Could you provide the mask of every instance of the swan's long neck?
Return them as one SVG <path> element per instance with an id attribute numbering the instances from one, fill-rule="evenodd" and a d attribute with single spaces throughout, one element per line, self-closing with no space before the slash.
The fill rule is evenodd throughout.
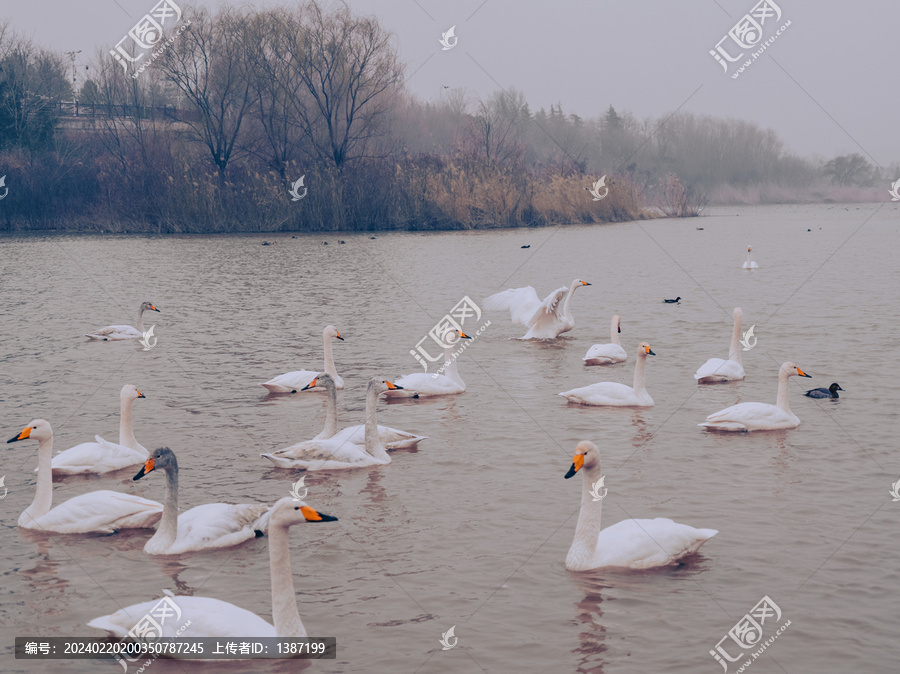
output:
<path id="1" fill-rule="evenodd" d="M 601 469 L 599 463 L 590 469 L 584 468 L 581 505 L 573 542 L 567 555 L 567 565 L 571 566 L 586 565 L 592 560 L 595 553 L 598 536 L 601 530 L 602 500 L 594 501 L 591 492 L 592 487 L 595 482 L 601 479 Z"/>
<path id="2" fill-rule="evenodd" d="M 779 379 L 777 395 L 776 406 L 788 413 L 791 413 L 788 396 L 788 387 L 789 375 L 785 370 L 779 370 Z"/>
<path id="3" fill-rule="evenodd" d="M 136 450 L 140 447 L 137 442 L 133 433 L 132 412 L 132 407 L 134 398 L 127 396 L 122 396 L 120 403 L 120 415 L 119 444 Z"/>
<path id="4" fill-rule="evenodd" d="M 170 466 L 165 467 L 166 481 L 166 496 L 163 506 L 162 516 L 156 532 L 150 540 L 162 544 L 167 547 L 173 544 L 177 538 L 178 518 L 178 466 Z"/>
<path id="5" fill-rule="evenodd" d="M 49 512 L 52 506 L 52 435 L 46 439 L 39 441 L 38 454 L 38 471 L 35 497 L 31 505 L 21 515 L 20 522 L 24 519 L 27 524 L 29 520 L 35 520 Z"/>
<path id="6" fill-rule="evenodd" d="M 566 296 L 563 308 L 563 314 L 566 319 L 570 321 L 572 320 L 572 318 L 569 307 L 574 291 L 577 287 L 581 285 L 579 281 L 575 280 L 577 281 L 573 281 Z"/>
<path id="7" fill-rule="evenodd" d="M 280 525 L 270 525 L 268 532 L 269 542 L 270 570 L 273 620 L 276 636 L 281 637 L 305 637 L 307 633 L 299 615 L 297 604 L 290 558 L 289 539 L 289 527 Z"/>
<path id="8" fill-rule="evenodd" d="M 466 387 L 458 373 L 456 360 L 453 356 L 455 346 L 459 346 L 461 351 L 466 347 L 461 338 L 455 345 L 449 346 L 445 346 L 444 353 L 444 372 L 442 372 L 461 387 Z"/>
<path id="9" fill-rule="evenodd" d="M 732 337 L 729 352 L 729 360 L 730 360 L 742 365 L 741 356 L 741 351 L 740 342 L 742 326 L 742 315 L 738 314 L 734 320 Z"/>
<path id="10" fill-rule="evenodd" d="M 365 440 L 364 444 L 365 450 L 377 460 L 382 463 L 390 463 L 391 459 L 380 442 L 376 414 L 377 400 L 379 393 L 377 388 L 370 385 L 367 391 L 365 429 Z"/>
<path id="11" fill-rule="evenodd" d="M 143 322 L 143 315 L 144 309 L 139 307 L 137 318 L 135 325 L 136 329 L 142 333 L 145 332 Z"/>
<path id="12" fill-rule="evenodd" d="M 324 371 L 336 380 L 337 375 L 333 359 L 332 344 L 331 337 L 327 334 L 323 335 L 324 343 Z"/>
<path id="13" fill-rule="evenodd" d="M 618 320 L 615 316 L 612 320 L 610 330 L 610 340 L 612 344 L 620 345 L 618 329 Z"/>
<path id="14" fill-rule="evenodd" d="M 647 354 L 641 349 L 639 351 L 635 366 L 633 385 L 634 393 L 639 396 L 646 393 L 645 384 L 645 369 L 647 358 Z"/>
<path id="15" fill-rule="evenodd" d="M 333 437 L 337 432 L 338 428 L 337 419 L 337 400 L 336 387 L 333 380 L 326 384 L 326 415 L 324 427 L 322 431 L 317 437 L 317 439 L 325 439 Z"/>

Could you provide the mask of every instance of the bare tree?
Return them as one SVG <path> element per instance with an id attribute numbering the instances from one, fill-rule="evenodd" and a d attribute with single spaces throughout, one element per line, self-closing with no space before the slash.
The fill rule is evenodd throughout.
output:
<path id="1" fill-rule="evenodd" d="M 827 162 L 824 166 L 823 171 L 825 175 L 830 176 L 834 183 L 841 186 L 862 186 L 869 182 L 873 174 L 873 167 L 860 153 L 854 153 L 836 157 Z"/>
<path id="2" fill-rule="evenodd" d="M 485 101 L 480 101 L 473 122 L 472 134 L 477 154 L 484 157 L 488 162 L 503 163 L 515 163 L 522 158 L 524 151 L 524 138 L 526 126 L 530 118 L 524 95 L 521 91 L 511 87 L 507 89 L 495 92 Z"/>

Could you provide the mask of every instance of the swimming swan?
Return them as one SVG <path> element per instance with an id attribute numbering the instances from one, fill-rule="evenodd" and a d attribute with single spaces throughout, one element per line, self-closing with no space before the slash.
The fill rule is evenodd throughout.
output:
<path id="1" fill-rule="evenodd" d="M 623 362 L 627 361 L 627 352 L 621 347 L 618 335 L 621 331 L 621 320 L 619 315 L 613 315 L 610 328 L 610 343 L 604 344 L 596 344 L 590 347 L 583 359 L 585 365 L 602 365 Z"/>
<path id="2" fill-rule="evenodd" d="M 581 505 L 574 538 L 566 558 L 565 567 L 573 571 L 583 571 L 607 567 L 622 567 L 632 569 L 646 569 L 674 564 L 686 556 L 694 553 L 719 531 L 712 529 L 699 529 L 664 518 L 624 520 L 601 530 L 602 499 L 595 499 L 591 486 L 602 479 L 599 450 L 593 442 L 583 440 L 577 445 L 571 467 L 564 477 L 568 479 L 583 469 L 583 483 Z"/>
<path id="3" fill-rule="evenodd" d="M 136 481 L 153 471 L 162 467 L 166 474 L 166 495 L 161 520 L 156 532 L 146 543 L 143 549 L 145 553 L 153 555 L 167 555 L 234 546 L 255 537 L 256 531 L 266 528 L 259 520 L 269 514 L 266 504 L 244 504 L 234 505 L 222 503 L 207 504 L 195 507 L 178 515 L 178 464 L 174 452 L 166 446 L 156 449 L 141 469 L 132 479 Z"/>
<path id="4" fill-rule="evenodd" d="M 575 322 L 568 307 L 576 288 L 592 284 L 576 279 L 567 287 L 560 287 L 549 295 L 541 302 L 532 286 L 502 291 L 486 298 L 482 306 L 487 310 L 509 310 L 513 323 L 519 323 L 528 328 L 528 332 L 519 339 L 552 339 L 574 328 Z"/>
<path id="5" fill-rule="evenodd" d="M 327 392 L 326 407 L 326 417 L 324 429 L 312 440 L 332 439 L 342 442 L 348 442 L 358 445 L 364 445 L 365 428 L 363 424 L 347 427 L 339 431 L 337 429 L 337 399 L 335 383 L 329 374 L 319 374 L 306 388 L 322 386 Z M 415 448 L 421 440 L 427 437 L 413 434 L 393 428 L 379 425 L 378 430 L 379 440 L 386 450 Z"/>
<path id="6" fill-rule="evenodd" d="M 376 416 L 377 399 L 379 394 L 396 388 L 392 382 L 375 378 L 369 381 L 367 390 L 364 446 L 333 438 L 307 441 L 270 453 L 260 454 L 279 468 L 294 469 L 303 469 L 308 471 L 357 468 L 391 463 L 391 458 L 379 440 Z"/>
<path id="7" fill-rule="evenodd" d="M 742 268 L 745 269 L 754 269 L 758 268 L 758 264 L 751 259 L 751 248 L 752 247 L 748 246 L 747 253 L 747 260 L 743 263 Z"/>
<path id="8" fill-rule="evenodd" d="M 397 389 L 388 392 L 385 397 L 422 397 L 457 394 L 466 392 L 466 385 L 459 375 L 454 350 L 460 339 L 473 339 L 455 328 L 444 332 L 443 341 L 445 345 L 443 365 L 444 373 L 432 373 L 422 372 L 403 375 L 396 380 Z M 457 335 L 457 341 L 451 344 L 448 338 L 453 334 Z"/>
<path id="9" fill-rule="evenodd" d="M 120 423 L 118 444 L 107 441 L 97 434 L 94 442 L 82 443 L 61 452 L 52 457 L 51 465 L 53 474 L 60 475 L 83 474 L 100 474 L 117 470 L 143 463 L 149 456 L 148 450 L 138 443 L 134 437 L 132 421 L 132 405 L 135 399 L 146 397 L 134 386 L 129 384 L 120 389 Z"/>
<path id="10" fill-rule="evenodd" d="M 740 343 L 742 324 L 742 310 L 737 307 L 733 310 L 733 332 L 729 350 L 729 357 L 727 361 L 720 358 L 711 358 L 698 369 L 694 376 L 698 383 L 711 383 L 740 380 L 744 379 L 745 375 L 740 355 L 741 351 Z"/>
<path id="11" fill-rule="evenodd" d="M 108 326 L 84 335 L 94 341 L 113 341 L 131 339 L 138 339 L 142 337 L 144 332 L 143 321 L 142 316 L 144 311 L 148 310 L 160 312 L 151 302 L 144 302 L 139 306 L 139 310 L 136 323 L 137 328 L 126 325 L 114 325 Z"/>
<path id="12" fill-rule="evenodd" d="M 644 374 L 647 356 L 655 354 L 648 343 L 642 342 L 638 348 L 633 381 L 633 387 L 614 382 L 601 382 L 557 394 L 565 397 L 571 402 L 587 405 L 606 406 L 635 406 L 646 407 L 653 406 L 654 402 L 647 392 L 644 383 Z"/>
<path id="13" fill-rule="evenodd" d="M 776 405 L 756 402 L 741 403 L 724 409 L 708 416 L 705 422 L 697 425 L 712 430 L 735 431 L 745 431 L 787 429 L 798 427 L 801 421 L 790 409 L 788 399 L 788 377 L 798 375 L 804 377 L 811 377 L 792 362 L 785 362 L 780 366 Z"/>
<path id="14" fill-rule="evenodd" d="M 183 628 L 174 619 L 162 623 L 162 636 L 239 638 L 280 637 L 284 638 L 307 637 L 307 632 L 299 616 L 290 557 L 289 527 L 299 524 L 335 521 L 339 519 L 319 512 L 303 502 L 284 497 L 273 506 L 270 520 L 268 537 L 273 625 L 251 612 L 227 602 L 212 598 L 192 596 L 172 596 L 171 600 L 185 616 L 184 623 L 191 623 Z M 87 625 L 120 637 L 126 637 L 142 617 L 151 613 L 161 600 L 151 600 L 121 609 L 112 614 L 92 619 Z"/>
<path id="15" fill-rule="evenodd" d="M 18 526 L 28 529 L 60 533 L 111 533 L 124 528 L 150 528 L 160 520 L 163 510 L 162 504 L 126 493 L 106 490 L 100 490 L 76 496 L 52 509 L 52 488 L 51 461 L 53 436 L 51 425 L 44 419 L 35 419 L 16 436 L 6 442 L 10 443 L 30 438 L 39 441 L 38 451 L 39 457 L 36 492 L 33 502 L 18 518 Z"/>
<path id="16" fill-rule="evenodd" d="M 320 371 L 316 370 L 302 370 L 289 372 L 278 376 L 260 385 L 272 393 L 295 393 L 305 389 Z M 337 389 L 344 389 L 343 379 L 336 373 L 333 357 L 331 340 L 335 338 L 344 341 L 338 330 L 333 325 L 328 325 L 323 329 L 324 352 L 324 372 L 328 374 L 334 379 Z M 319 389 L 306 389 L 310 391 Z"/>

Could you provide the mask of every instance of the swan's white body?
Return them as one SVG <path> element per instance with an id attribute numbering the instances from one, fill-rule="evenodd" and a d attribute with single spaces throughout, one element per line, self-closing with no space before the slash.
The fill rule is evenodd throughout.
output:
<path id="1" fill-rule="evenodd" d="M 167 448 L 161 448 L 156 450 L 139 473 L 132 479 L 137 480 L 157 468 L 164 468 L 167 480 L 166 497 L 159 526 L 156 532 L 144 545 L 144 552 L 153 555 L 172 555 L 203 550 L 230 547 L 256 537 L 256 531 L 265 529 L 263 522 L 268 521 L 268 507 L 263 504 L 241 504 L 235 505 L 222 503 L 204 504 L 178 515 L 178 465 L 173 452 Z"/>
<path id="2" fill-rule="evenodd" d="M 585 365 L 603 365 L 624 362 L 627 360 L 627 353 L 620 344 L 618 335 L 621 331 L 620 322 L 620 316 L 614 315 L 611 322 L 610 333 L 610 343 L 604 344 L 596 344 L 591 346 L 583 359 Z"/>
<path id="3" fill-rule="evenodd" d="M 132 385 L 124 385 L 120 393 L 120 424 L 118 444 L 107 441 L 97 434 L 94 442 L 82 443 L 54 455 L 51 464 L 53 474 L 69 475 L 74 474 L 100 474 L 122 469 L 145 462 L 149 456 L 148 450 L 138 443 L 134 437 L 132 421 L 132 405 L 135 399 L 145 397 Z"/>
<path id="4" fill-rule="evenodd" d="M 320 440 L 331 439 L 342 444 L 347 443 L 358 445 L 364 445 L 365 439 L 365 425 L 361 424 L 348 427 L 338 431 L 337 426 L 337 398 L 335 385 L 333 379 L 327 374 L 319 374 L 309 386 L 325 388 L 326 394 L 326 418 L 324 428 L 313 440 Z M 417 435 L 393 428 L 379 425 L 378 430 L 379 441 L 387 450 L 415 448 L 421 440 L 427 437 Z"/>
<path id="5" fill-rule="evenodd" d="M 397 389 L 388 391 L 384 396 L 389 397 L 423 397 L 458 394 L 466 391 L 466 385 L 459 375 L 454 350 L 460 341 L 450 344 L 448 340 L 448 334 L 453 332 L 459 335 L 459 339 L 472 339 L 457 330 L 448 330 L 443 337 L 445 346 L 443 363 L 444 373 L 436 373 L 432 374 L 424 372 L 403 375 L 396 380 Z M 464 344 L 460 349 L 466 348 Z"/>
<path id="6" fill-rule="evenodd" d="M 791 362 L 784 362 L 779 370 L 779 379 L 776 405 L 756 402 L 741 403 L 724 409 L 708 416 L 705 422 L 697 425 L 713 430 L 732 431 L 746 431 L 788 429 L 798 427 L 801 420 L 790 410 L 788 398 L 788 377 L 796 375 L 810 377 Z"/>
<path id="7" fill-rule="evenodd" d="M 161 503 L 124 493 L 106 490 L 95 491 L 74 497 L 53 508 L 52 503 L 52 478 L 51 474 L 52 428 L 47 420 L 39 419 L 33 421 L 17 436 L 7 442 L 33 438 L 39 441 L 39 456 L 36 493 L 33 502 L 18 518 L 18 525 L 23 528 L 58 533 L 111 533 L 124 528 L 150 528 L 160 520 L 163 508 Z"/>
<path id="8" fill-rule="evenodd" d="M 754 269 L 758 268 L 758 264 L 751 259 L 751 247 L 748 246 L 747 253 L 747 260 L 743 263 L 742 268 L 745 269 Z"/>
<path id="9" fill-rule="evenodd" d="M 125 325 L 113 325 L 105 327 L 83 335 L 94 341 L 114 341 L 132 339 L 140 339 L 144 333 L 143 318 L 142 318 L 144 310 L 160 311 L 151 303 L 145 302 L 140 305 L 136 322 L 136 327 Z"/>
<path id="10" fill-rule="evenodd" d="M 305 390 L 321 390 L 308 388 L 309 384 L 314 380 L 321 370 L 300 370 L 285 373 L 277 376 L 260 385 L 272 393 L 293 393 Z M 336 338 L 344 341 L 338 330 L 334 326 L 328 325 L 323 331 L 324 353 L 324 372 L 330 375 L 333 379 L 337 388 L 342 390 L 344 386 L 343 380 L 336 372 L 333 357 L 332 344 L 331 339 Z"/>
<path id="11" fill-rule="evenodd" d="M 303 442 L 275 452 L 260 454 L 279 468 L 301 469 L 309 471 L 346 469 L 389 464 L 391 460 L 379 438 L 376 412 L 378 395 L 394 386 L 391 382 L 374 379 L 369 382 L 367 391 L 364 445 L 359 445 L 338 437 Z"/>
<path id="12" fill-rule="evenodd" d="M 614 382 L 601 382 L 557 394 L 568 399 L 570 402 L 598 406 L 631 406 L 648 407 L 654 405 L 654 401 L 647 392 L 645 387 L 644 376 L 647 355 L 654 355 L 648 343 L 642 343 L 638 348 L 633 381 L 633 387 Z"/>
<path id="13" fill-rule="evenodd" d="M 509 289 L 490 296 L 484 300 L 483 307 L 487 310 L 509 310 L 512 321 L 528 328 L 527 333 L 519 339 L 552 339 L 574 328 L 575 322 L 568 306 L 576 288 L 592 284 L 577 279 L 568 287 L 560 287 L 541 301 L 533 287 L 529 286 L 523 288 Z"/>
<path id="14" fill-rule="evenodd" d="M 664 518 L 623 520 L 605 529 L 601 529 L 602 499 L 595 500 L 591 490 L 593 484 L 602 479 L 599 452 L 593 442 L 583 441 L 578 444 L 572 465 L 565 477 L 570 478 L 580 470 L 584 472 L 580 512 L 573 541 L 566 558 L 566 568 L 573 571 L 583 571 L 607 567 L 617 567 L 633 569 L 645 569 L 675 564 L 682 558 L 695 552 L 719 531 L 712 529 L 699 529 Z"/>
<path id="15" fill-rule="evenodd" d="M 338 519 L 318 512 L 304 502 L 285 497 L 273 506 L 269 529 L 269 552 L 273 625 L 254 613 L 218 599 L 192 596 L 172 596 L 171 600 L 181 612 L 181 622 L 177 622 L 174 615 L 162 623 L 163 636 L 238 638 L 278 637 L 289 638 L 308 636 L 298 611 L 290 559 L 289 527 L 302 522 L 333 521 Z M 113 636 L 126 637 L 141 618 L 151 612 L 161 600 L 153 600 L 132 605 L 110 614 L 90 620 L 88 626 L 107 631 Z"/>
<path id="16" fill-rule="evenodd" d="M 729 350 L 729 357 L 727 361 L 720 358 L 711 358 L 698 369 L 694 376 L 699 383 L 711 383 L 741 380 L 746 376 L 742 365 L 740 341 L 742 325 L 742 310 L 736 306 L 733 312 L 733 332 Z"/>

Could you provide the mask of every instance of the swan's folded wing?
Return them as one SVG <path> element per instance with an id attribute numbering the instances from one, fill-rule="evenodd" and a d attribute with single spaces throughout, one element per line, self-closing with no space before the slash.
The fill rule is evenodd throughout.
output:
<path id="1" fill-rule="evenodd" d="M 311 382 L 320 373 L 316 371 L 301 370 L 289 372 L 279 375 L 260 385 L 273 392 L 283 392 L 300 391 Z"/>
<path id="2" fill-rule="evenodd" d="M 324 440 L 312 440 L 296 444 L 289 447 L 270 453 L 273 458 L 286 460 L 311 461 L 334 460 L 348 462 L 354 462 L 371 458 L 362 445 L 358 445 L 346 439 L 329 438 Z"/>
<path id="3" fill-rule="evenodd" d="M 68 474 L 109 472 L 138 464 L 146 460 L 148 456 L 147 452 L 110 442 L 97 435 L 94 442 L 82 443 L 61 452 L 53 457 L 51 462 L 52 470 L 57 473 Z"/>
<path id="4" fill-rule="evenodd" d="M 523 288 L 509 289 L 490 296 L 483 301 L 482 306 L 485 310 L 509 310 L 511 319 L 515 323 L 519 323 L 526 327 L 531 326 L 531 320 L 537 310 L 542 304 L 534 288 L 528 286 Z"/>
<path id="5" fill-rule="evenodd" d="M 189 596 L 168 597 L 181 611 L 182 616 L 180 620 L 174 614 L 160 625 L 162 632 L 161 636 L 208 637 L 231 638 L 277 636 L 273 626 L 251 612 L 224 601 L 212 598 Z M 149 614 L 165 598 L 160 598 L 126 607 L 111 614 L 95 618 L 86 624 L 94 628 L 106 631 L 115 636 L 126 636 L 144 616 Z"/>
<path id="6" fill-rule="evenodd" d="M 705 422 L 698 425 L 713 428 L 720 428 L 728 430 L 757 430 L 776 427 L 780 427 L 791 422 L 791 417 L 779 407 L 767 403 L 753 402 L 746 402 L 737 404 L 714 413 L 708 416 Z"/>
<path id="7" fill-rule="evenodd" d="M 711 358 L 698 369 L 694 376 L 696 380 L 719 377 L 729 379 L 739 379 L 744 377 L 744 371 L 742 366 L 735 361 L 718 358 Z"/>
<path id="8" fill-rule="evenodd" d="M 239 543 L 255 536 L 254 524 L 265 514 L 268 508 L 265 504 L 235 504 L 213 503 L 195 507 L 181 514 L 178 519 L 178 535 L 174 547 L 176 551 L 182 549 L 186 551 L 214 547 L 225 547 Z"/>
<path id="9" fill-rule="evenodd" d="M 594 359 L 607 360 L 611 362 L 618 362 L 627 360 L 627 353 L 619 344 L 607 343 L 605 344 L 596 344 L 591 346 L 583 359 L 586 361 Z"/>
<path id="10" fill-rule="evenodd" d="M 139 337 L 143 335 L 134 327 L 127 325 L 111 325 L 85 334 L 85 336 L 94 338 L 125 337 Z"/>
<path id="11" fill-rule="evenodd" d="M 612 566 L 622 566 L 635 569 L 650 568 L 672 564 L 684 556 L 696 552 L 699 547 L 718 532 L 712 529 L 697 529 L 691 526 L 678 523 L 668 518 L 655 518 L 653 519 L 623 520 L 601 531 L 597 542 L 596 556 L 609 556 L 607 563 Z"/>
<path id="12" fill-rule="evenodd" d="M 420 441 L 426 439 L 426 436 L 417 435 L 393 428 L 379 425 L 378 430 L 380 443 L 388 450 L 395 449 L 403 449 L 415 447 Z M 365 425 L 356 425 L 343 429 L 330 439 L 334 441 L 347 442 L 360 446 L 364 446 Z"/>
<path id="13" fill-rule="evenodd" d="M 68 533 L 105 532 L 110 533 L 122 528 L 150 528 L 161 519 L 163 504 L 126 493 L 107 490 L 99 490 L 74 497 L 55 507 L 38 519 L 36 523 L 24 523 L 23 526 Z"/>

